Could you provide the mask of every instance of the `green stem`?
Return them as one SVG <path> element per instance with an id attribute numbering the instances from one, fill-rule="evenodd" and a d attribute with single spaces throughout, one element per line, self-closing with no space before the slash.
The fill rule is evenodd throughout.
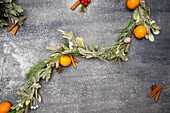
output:
<path id="1" fill-rule="evenodd" d="M 28 111 L 29 105 L 27 105 L 25 109 L 25 113 L 29 112 Z"/>

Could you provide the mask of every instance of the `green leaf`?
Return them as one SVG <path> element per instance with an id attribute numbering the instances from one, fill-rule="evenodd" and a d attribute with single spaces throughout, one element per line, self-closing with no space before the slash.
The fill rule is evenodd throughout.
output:
<path id="1" fill-rule="evenodd" d="M 161 32 L 160 31 L 156 29 L 151 28 L 153 33 L 157 35 Z"/>
<path id="2" fill-rule="evenodd" d="M 144 37 L 147 39 L 149 39 L 149 35 L 148 34 Z"/>
<path id="3" fill-rule="evenodd" d="M 29 105 L 31 101 L 30 100 L 26 100 L 25 104 L 28 105 Z"/>
<path id="4" fill-rule="evenodd" d="M 5 3 L 11 3 L 13 1 L 11 0 L 4 0 Z"/>
<path id="5" fill-rule="evenodd" d="M 33 88 L 31 94 L 30 95 L 30 99 L 32 99 L 34 95 L 35 88 Z"/>
<path id="6" fill-rule="evenodd" d="M 33 83 L 36 83 L 36 79 L 37 78 L 33 77 L 32 78 Z"/>
<path id="7" fill-rule="evenodd" d="M 55 53 L 51 55 L 51 56 L 55 58 L 59 58 L 63 55 L 60 53 Z"/>
<path id="8" fill-rule="evenodd" d="M 25 11 L 22 9 L 17 9 L 17 12 L 22 13 Z"/>
<path id="9" fill-rule="evenodd" d="M 19 95 L 27 97 L 28 95 L 22 90 L 18 90 L 17 93 Z"/>
<path id="10" fill-rule="evenodd" d="M 50 51 L 52 53 L 58 52 L 59 51 L 55 48 L 57 47 L 55 47 L 50 43 L 48 44 L 50 45 L 45 48 Z"/>
<path id="11" fill-rule="evenodd" d="M 89 46 L 92 51 L 95 52 L 94 45 L 95 44 L 90 44 Z"/>
<path id="12" fill-rule="evenodd" d="M 5 4 L 5 7 L 9 9 L 10 10 L 14 9 L 13 8 L 12 4 Z"/>
<path id="13" fill-rule="evenodd" d="M 129 54 L 129 50 L 130 44 L 127 44 L 127 46 L 125 50 L 126 53 Z"/>
<path id="14" fill-rule="evenodd" d="M 153 33 L 149 33 L 149 39 L 151 42 L 155 42 L 153 41 L 155 40 L 153 35 L 151 34 Z"/>
<path id="15" fill-rule="evenodd" d="M 40 95 L 38 93 L 38 98 L 40 103 L 41 101 L 42 100 Z"/>
<path id="16" fill-rule="evenodd" d="M 65 50 L 61 53 L 64 54 L 68 54 L 73 53 L 71 49 L 66 49 L 68 50 Z"/>
<path id="17" fill-rule="evenodd" d="M 105 53 L 105 51 L 106 50 L 102 49 L 100 50 L 95 54 L 100 55 Z"/>
<path id="18" fill-rule="evenodd" d="M 86 50 L 82 48 L 78 48 L 78 49 L 81 55 L 82 54 L 83 55 L 88 54 L 92 54 L 92 52 L 88 50 Z"/>
<path id="19" fill-rule="evenodd" d="M 15 10 L 11 10 L 9 13 L 15 16 L 18 16 L 17 12 Z"/>
<path id="20" fill-rule="evenodd" d="M 85 6 L 83 5 L 82 4 L 79 10 L 81 12 L 86 12 Z"/>
<path id="21" fill-rule="evenodd" d="M 88 54 L 90 55 L 85 55 L 87 59 L 88 58 L 92 58 L 94 56 L 92 55 Z"/>
<path id="22" fill-rule="evenodd" d="M 119 53 L 119 56 L 122 60 L 127 61 L 128 59 L 126 56 L 121 53 Z"/>
<path id="23" fill-rule="evenodd" d="M 110 60 L 111 60 L 117 57 L 117 54 L 115 54 L 111 56 L 107 59 Z"/>
<path id="24" fill-rule="evenodd" d="M 56 68 L 59 68 L 59 58 L 56 63 Z"/>
<path id="25" fill-rule="evenodd" d="M 151 25 L 153 26 L 152 27 L 155 29 L 160 30 L 162 28 L 155 23 Z"/>
<path id="26" fill-rule="evenodd" d="M 136 20 L 140 19 L 139 12 L 138 13 L 138 9 L 137 7 L 134 11 L 132 16 L 134 20 Z"/>
<path id="27" fill-rule="evenodd" d="M 76 38 L 78 45 L 84 48 L 84 42 L 83 38 L 76 37 Z"/>

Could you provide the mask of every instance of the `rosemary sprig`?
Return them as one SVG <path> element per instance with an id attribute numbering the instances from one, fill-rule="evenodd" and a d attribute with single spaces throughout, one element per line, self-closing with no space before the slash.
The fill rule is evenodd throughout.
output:
<path id="1" fill-rule="evenodd" d="M 45 67 L 46 65 L 45 61 L 47 60 L 42 60 L 44 61 L 39 61 L 37 65 L 30 68 L 29 70 L 25 75 L 25 76 L 27 79 L 31 76 L 33 76 L 37 74 L 38 72 L 39 71 Z"/>
<path id="2" fill-rule="evenodd" d="M 113 0 L 117 5 L 120 1 L 121 0 Z"/>
<path id="3" fill-rule="evenodd" d="M 122 30 L 120 36 L 119 34 L 117 39 L 119 42 L 122 38 L 122 40 L 129 36 L 133 31 L 136 25 L 136 21 L 133 19 L 131 19 L 131 20 L 127 26 Z"/>
<path id="4" fill-rule="evenodd" d="M 39 72 L 41 70 L 46 67 L 46 60 L 42 60 L 44 61 L 39 61 L 38 64 L 30 68 L 29 70 L 25 75 L 25 76 L 28 80 L 29 77 L 29 82 L 27 84 L 28 86 L 32 84 L 32 77 L 35 77 Z"/>

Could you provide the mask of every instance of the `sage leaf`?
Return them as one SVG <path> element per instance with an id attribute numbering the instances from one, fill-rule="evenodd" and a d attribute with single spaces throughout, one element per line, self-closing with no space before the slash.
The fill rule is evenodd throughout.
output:
<path id="1" fill-rule="evenodd" d="M 134 11 L 132 16 L 134 20 L 138 20 L 140 17 L 139 16 L 138 9 L 137 7 Z"/>
<path id="2" fill-rule="evenodd" d="M 38 93 L 38 99 L 40 103 L 41 101 L 42 100 L 40 95 Z"/>
<path id="3" fill-rule="evenodd" d="M 79 45 L 80 46 L 84 48 L 84 42 L 83 38 L 76 37 L 77 42 Z"/>
<path id="4" fill-rule="evenodd" d="M 29 105 L 31 101 L 30 100 L 26 100 L 25 104 L 28 105 Z"/>
<path id="5" fill-rule="evenodd" d="M 151 34 L 153 33 L 149 33 L 149 39 L 151 42 L 155 42 L 153 41 L 155 40 L 153 35 Z"/>

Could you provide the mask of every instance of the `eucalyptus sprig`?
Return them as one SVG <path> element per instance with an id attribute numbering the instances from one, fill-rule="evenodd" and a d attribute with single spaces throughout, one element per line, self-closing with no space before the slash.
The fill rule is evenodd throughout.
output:
<path id="1" fill-rule="evenodd" d="M 152 32 L 155 34 L 159 34 L 160 32 L 161 27 L 156 24 L 155 20 L 151 19 L 145 10 L 145 8 L 143 8 L 140 6 L 134 10 L 133 15 L 133 19 L 136 20 L 136 25 L 141 25 L 141 24 L 145 26 L 147 30 L 147 36 L 146 34 L 145 38 L 150 40 L 152 42 L 155 40 L 153 35 Z"/>

